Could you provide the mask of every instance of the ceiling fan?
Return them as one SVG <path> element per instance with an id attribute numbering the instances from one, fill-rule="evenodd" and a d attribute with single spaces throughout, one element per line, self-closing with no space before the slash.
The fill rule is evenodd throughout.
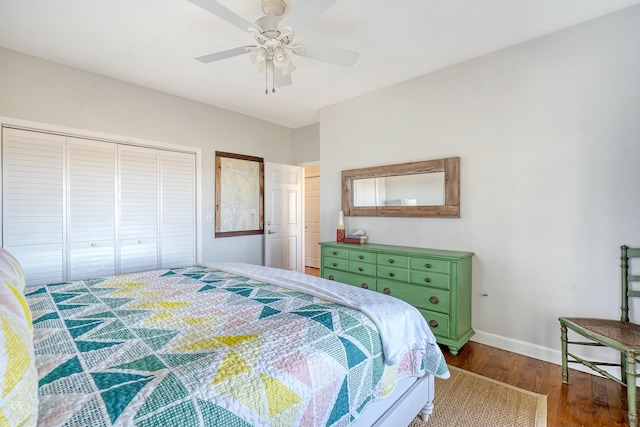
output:
<path id="1" fill-rule="evenodd" d="M 359 54 L 355 52 L 331 47 L 294 43 L 294 29 L 299 34 L 319 16 L 338 0 L 299 0 L 285 15 L 286 5 L 283 0 L 261 0 L 262 11 L 265 15 L 257 20 L 254 24 L 235 13 L 216 0 L 188 0 L 194 4 L 210 12 L 243 30 L 253 34 L 256 44 L 241 46 L 194 58 L 202 63 L 209 63 L 241 55 L 250 53 L 251 62 L 257 65 L 259 71 L 265 74 L 265 79 L 272 75 L 272 92 L 275 92 L 275 87 L 287 86 L 292 84 L 290 73 L 296 68 L 291 61 L 290 53 L 300 56 L 347 67 L 354 66 Z M 265 94 L 270 93 L 266 87 Z"/>

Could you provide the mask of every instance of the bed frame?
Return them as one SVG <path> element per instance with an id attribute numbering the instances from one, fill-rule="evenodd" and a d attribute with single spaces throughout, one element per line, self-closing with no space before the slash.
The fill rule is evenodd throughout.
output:
<path id="1" fill-rule="evenodd" d="M 391 427 L 408 426 L 418 413 L 424 422 L 427 422 L 430 415 L 433 411 L 434 406 L 433 402 L 434 390 L 434 376 L 429 374 L 419 378 L 405 378 L 398 383 L 393 393 L 384 399 L 372 403 L 365 409 L 360 417 L 351 425 L 354 427 Z"/>

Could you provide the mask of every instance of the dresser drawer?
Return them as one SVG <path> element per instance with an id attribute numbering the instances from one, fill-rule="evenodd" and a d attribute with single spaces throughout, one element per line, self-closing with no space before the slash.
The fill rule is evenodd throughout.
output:
<path id="1" fill-rule="evenodd" d="M 325 257 L 332 257 L 337 258 L 348 259 L 348 255 L 349 251 L 347 249 L 343 248 L 324 247 L 322 255 Z"/>
<path id="2" fill-rule="evenodd" d="M 344 271 L 336 270 L 328 268 L 325 268 L 323 274 L 323 278 L 330 280 L 344 283 L 348 283 L 349 273 Z"/>
<path id="3" fill-rule="evenodd" d="M 395 282 L 387 280 L 378 279 L 378 292 L 393 296 L 402 300 L 416 307 L 448 314 L 450 310 L 449 305 L 449 292 L 447 291 L 408 284 Z"/>
<path id="4" fill-rule="evenodd" d="M 418 299 L 424 299 L 424 295 L 425 289 L 418 286 L 411 285 L 406 283 L 401 283 L 383 279 L 378 279 L 378 292 L 393 296 L 415 306 Z"/>
<path id="5" fill-rule="evenodd" d="M 349 261 L 348 269 L 350 272 L 372 276 L 376 276 L 376 264 L 368 264 L 363 262 Z"/>
<path id="6" fill-rule="evenodd" d="M 420 312 L 427 322 L 434 335 L 447 338 L 449 337 L 449 317 L 448 315 L 418 308 L 419 312 Z"/>
<path id="7" fill-rule="evenodd" d="M 327 279 L 336 281 L 363 288 L 368 289 L 375 291 L 376 289 L 376 281 L 375 277 L 365 277 L 360 275 L 332 269 L 325 268 L 323 277 Z"/>
<path id="8" fill-rule="evenodd" d="M 348 256 L 350 261 L 356 261 L 374 264 L 376 263 L 376 254 L 374 253 L 355 250 L 350 250 Z"/>
<path id="9" fill-rule="evenodd" d="M 325 257 L 323 260 L 323 264 L 325 268 L 330 268 L 339 270 L 348 271 L 348 261 L 345 259 L 335 258 L 329 257 Z"/>
<path id="10" fill-rule="evenodd" d="M 425 285 L 445 289 L 450 289 L 450 276 L 446 274 L 442 274 L 423 271 L 412 270 L 410 276 L 410 282 L 419 285 Z"/>
<path id="11" fill-rule="evenodd" d="M 441 260 L 425 258 L 415 258 L 411 257 L 410 264 L 412 270 L 418 270 L 450 274 L 450 262 Z"/>
<path id="12" fill-rule="evenodd" d="M 380 266 L 390 266 L 408 268 L 409 264 L 409 256 L 402 256 L 391 254 L 377 254 L 377 264 Z"/>
<path id="13" fill-rule="evenodd" d="M 377 277 L 381 278 L 394 280 L 402 282 L 408 282 L 409 278 L 409 272 L 406 268 L 402 268 L 385 266 L 377 265 Z"/>
<path id="14" fill-rule="evenodd" d="M 429 310 L 447 314 L 450 314 L 450 292 L 444 290 L 432 288 L 421 288 L 421 297 L 415 300 L 415 306 Z"/>

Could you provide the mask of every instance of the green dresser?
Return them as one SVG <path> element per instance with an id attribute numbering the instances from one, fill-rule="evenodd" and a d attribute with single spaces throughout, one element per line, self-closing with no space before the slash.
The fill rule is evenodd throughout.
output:
<path id="1" fill-rule="evenodd" d="M 322 277 L 394 296 L 407 302 L 419 310 L 430 326 L 438 342 L 448 346 L 451 354 L 455 355 L 474 333 L 471 324 L 471 299 L 472 257 L 474 253 L 432 249 L 375 244 L 363 244 L 359 245 L 331 242 L 322 242 L 321 247 L 321 273 Z"/>

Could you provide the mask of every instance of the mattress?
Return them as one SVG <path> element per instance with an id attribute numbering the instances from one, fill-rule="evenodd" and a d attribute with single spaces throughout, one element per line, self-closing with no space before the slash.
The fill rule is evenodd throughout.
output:
<path id="1" fill-rule="evenodd" d="M 426 353 L 422 345 L 407 347 L 393 364 L 385 356 L 379 327 L 365 311 L 334 302 L 327 298 L 278 284 L 278 280 L 260 280 L 253 274 L 242 275 L 242 270 L 196 265 L 189 267 L 58 283 L 26 288 L 25 293 L 33 316 L 34 342 L 39 381 L 39 425 L 46 426 L 299 426 L 344 426 L 359 418 L 369 404 L 390 394 L 398 380 L 430 374 L 446 377 L 448 373 L 442 354 L 433 341 Z"/>

